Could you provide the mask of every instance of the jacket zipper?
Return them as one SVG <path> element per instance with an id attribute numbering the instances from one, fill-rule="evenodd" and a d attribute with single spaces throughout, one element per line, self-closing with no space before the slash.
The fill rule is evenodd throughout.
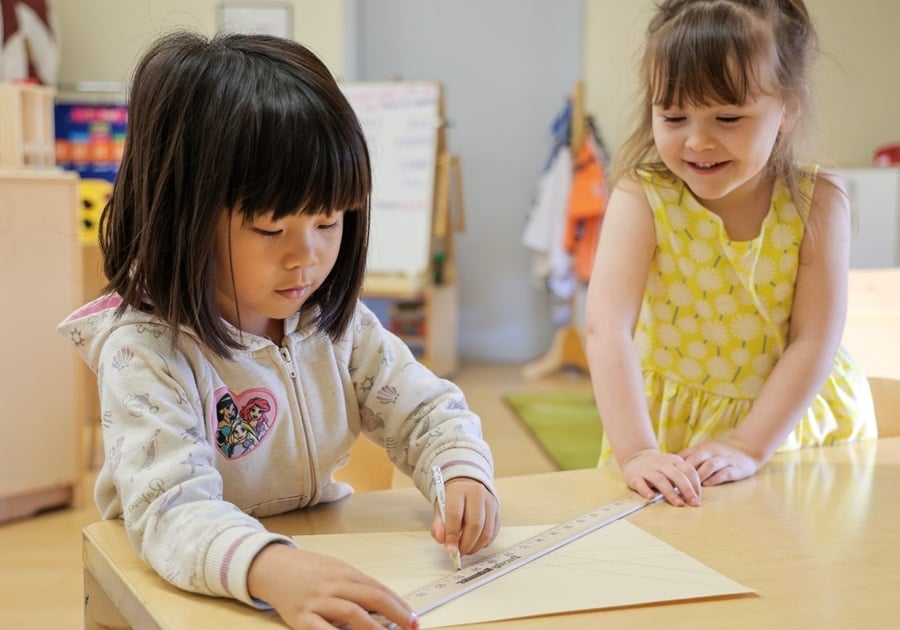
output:
<path id="1" fill-rule="evenodd" d="M 291 378 L 296 378 L 296 373 L 295 373 L 292 361 L 289 350 L 285 347 L 280 347 L 279 351 L 289 371 Z"/>
<path id="2" fill-rule="evenodd" d="M 307 442 L 307 450 L 310 462 L 309 469 L 310 486 L 309 487 L 309 502 L 312 503 L 316 498 L 318 494 L 317 489 L 318 485 L 316 471 L 313 462 L 314 455 L 309 446 L 309 435 L 305 428 L 303 429 Z M 281 345 L 279 352 L 287 367 L 292 379 L 296 379 L 296 374 L 289 349 Z M 300 405 L 299 398 L 299 392 L 294 394 L 298 397 L 297 404 Z M 298 389 L 295 382 L 294 387 L 295 392 Z"/>

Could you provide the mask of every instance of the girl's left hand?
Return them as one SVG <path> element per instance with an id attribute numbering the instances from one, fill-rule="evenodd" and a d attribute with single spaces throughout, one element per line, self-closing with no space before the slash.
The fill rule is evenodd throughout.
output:
<path id="1" fill-rule="evenodd" d="M 683 450 L 679 454 L 685 461 L 696 469 L 704 487 L 740 480 L 751 476 L 757 472 L 763 464 L 749 453 L 745 445 L 739 441 L 731 438 L 714 441 L 706 441 Z"/>
<path id="2" fill-rule="evenodd" d="M 447 547 L 456 546 L 462 555 L 472 554 L 486 547 L 494 540 L 500 529 L 500 512 L 498 499 L 481 483 L 470 478 L 458 477 L 446 481 L 446 504 L 445 508 L 446 524 L 442 522 L 440 512 L 435 504 L 434 516 L 431 531 L 432 537 L 439 543 Z"/>

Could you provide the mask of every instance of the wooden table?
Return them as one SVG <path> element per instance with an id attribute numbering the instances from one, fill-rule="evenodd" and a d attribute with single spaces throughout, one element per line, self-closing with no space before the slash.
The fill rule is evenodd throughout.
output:
<path id="1" fill-rule="evenodd" d="M 631 522 L 732 579 L 758 591 L 758 595 L 533 618 L 493 624 L 489 627 L 539 629 L 580 627 L 625 628 L 766 628 L 883 628 L 900 626 L 900 437 L 856 444 L 813 449 L 777 456 L 757 476 L 741 482 L 705 490 L 702 508 L 678 508 L 655 503 L 630 517 Z M 84 529 L 85 628 L 95 628 L 124 619 L 137 628 L 255 628 L 282 627 L 275 614 L 257 612 L 236 602 L 190 594 L 171 587 L 144 565 L 132 550 L 119 520 L 95 523 Z M 502 478 L 496 481 L 503 503 L 504 524 L 515 525 L 558 523 L 622 495 L 625 488 L 616 470 L 608 468 Z M 401 489 L 358 494 L 340 502 L 265 520 L 270 529 L 290 534 L 429 529 L 431 511 L 415 489 Z"/>

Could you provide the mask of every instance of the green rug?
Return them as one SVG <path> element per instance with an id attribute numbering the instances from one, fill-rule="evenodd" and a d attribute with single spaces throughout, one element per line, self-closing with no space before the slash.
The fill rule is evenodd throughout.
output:
<path id="1" fill-rule="evenodd" d="M 602 428 L 591 392 L 587 391 L 576 392 L 533 392 L 507 394 L 504 399 L 561 470 L 591 468 L 597 466 L 602 436 Z"/>

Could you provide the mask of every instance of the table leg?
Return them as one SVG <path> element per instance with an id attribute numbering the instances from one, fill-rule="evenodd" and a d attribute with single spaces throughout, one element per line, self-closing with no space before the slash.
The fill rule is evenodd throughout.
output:
<path id="1" fill-rule="evenodd" d="M 84 589 L 84 630 L 130 629 L 131 627 L 90 571 L 86 569 L 83 571 Z"/>

